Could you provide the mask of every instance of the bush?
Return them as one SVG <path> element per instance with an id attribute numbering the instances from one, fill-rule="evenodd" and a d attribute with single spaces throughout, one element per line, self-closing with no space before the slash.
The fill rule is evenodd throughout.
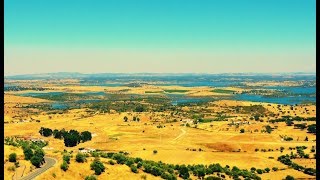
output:
<path id="1" fill-rule="evenodd" d="M 39 131 L 39 133 L 43 136 L 48 137 L 52 135 L 53 131 L 49 128 L 47 128 L 41 127 Z"/>
<path id="2" fill-rule="evenodd" d="M 86 161 L 86 156 L 84 154 L 80 153 L 79 152 L 76 156 L 76 161 L 80 163 L 82 163 Z"/>
<path id="3" fill-rule="evenodd" d="M 64 154 L 63 157 L 63 161 L 64 161 L 68 164 L 70 164 L 70 155 L 68 154 Z"/>
<path id="4" fill-rule="evenodd" d="M 65 161 L 64 160 L 60 167 L 63 171 L 69 170 L 68 169 L 68 163 Z"/>
<path id="5" fill-rule="evenodd" d="M 265 168 L 265 170 L 268 174 L 270 172 L 270 168 Z"/>
<path id="6" fill-rule="evenodd" d="M 273 171 L 277 171 L 279 169 L 277 167 L 273 167 L 272 169 Z"/>
<path id="7" fill-rule="evenodd" d="M 116 163 L 112 160 L 110 160 L 107 162 L 111 165 L 114 165 Z"/>
<path id="8" fill-rule="evenodd" d="M 14 166 L 10 166 L 6 169 L 9 171 L 15 171 L 16 169 L 16 167 Z"/>
<path id="9" fill-rule="evenodd" d="M 255 171 L 259 174 L 262 174 L 264 172 L 260 169 L 258 169 Z"/>
<path id="10" fill-rule="evenodd" d="M 157 154 L 158 151 L 157 150 L 153 150 L 153 154 Z"/>
<path id="11" fill-rule="evenodd" d="M 85 180 L 97 180 L 96 176 L 90 175 L 91 176 L 87 176 L 86 175 Z"/>
<path id="12" fill-rule="evenodd" d="M 101 173 L 105 171 L 105 168 L 102 162 L 97 159 L 96 158 L 93 162 L 93 163 L 90 164 L 91 170 L 94 170 L 96 175 L 100 175 Z"/>
<path id="13" fill-rule="evenodd" d="M 294 180 L 294 177 L 293 176 L 287 175 L 285 179 L 286 180 Z"/>
<path id="14" fill-rule="evenodd" d="M 137 168 L 133 163 L 130 167 L 131 171 L 135 173 L 138 173 L 138 169 Z"/>
<path id="15" fill-rule="evenodd" d="M 246 130 L 242 129 L 241 128 L 240 133 L 244 133 L 245 131 Z"/>
<path id="16" fill-rule="evenodd" d="M 11 153 L 9 156 L 9 162 L 16 162 L 16 157 L 17 157 L 16 153 Z"/>

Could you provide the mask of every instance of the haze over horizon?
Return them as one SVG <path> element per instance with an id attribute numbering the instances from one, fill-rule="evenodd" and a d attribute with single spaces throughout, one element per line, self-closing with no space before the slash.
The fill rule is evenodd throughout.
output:
<path id="1" fill-rule="evenodd" d="M 251 72 L 260 73 L 302 72 L 314 73 L 316 69 L 316 1 L 285 0 L 279 1 L 274 0 L 256 1 L 252 0 L 236 1 L 189 1 L 175 0 L 151 1 L 143 0 L 137 1 L 123 0 L 97 1 L 93 4 L 83 0 L 73 1 L 50 0 L 46 1 L 34 0 L 25 1 L 13 0 L 4 0 L 5 9 L 4 18 L 4 72 L 6 76 L 11 75 L 60 72 L 99 73 L 245 73 Z"/>

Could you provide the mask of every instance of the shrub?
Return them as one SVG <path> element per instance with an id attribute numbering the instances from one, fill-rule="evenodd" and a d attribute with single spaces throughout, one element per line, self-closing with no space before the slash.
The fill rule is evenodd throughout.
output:
<path id="1" fill-rule="evenodd" d="M 135 173 L 138 173 L 138 169 L 137 168 L 133 163 L 130 167 L 131 171 Z"/>
<path id="2" fill-rule="evenodd" d="M 63 161 L 64 161 L 68 164 L 70 164 L 70 155 L 68 154 L 64 154 L 63 157 Z"/>
<path id="3" fill-rule="evenodd" d="M 91 170 L 94 170 L 96 175 L 100 175 L 101 173 L 105 171 L 105 168 L 102 162 L 97 159 L 96 158 L 93 162 L 93 163 L 90 164 Z"/>
<path id="4" fill-rule="evenodd" d="M 16 157 L 17 157 L 16 153 L 11 153 L 9 156 L 9 162 L 16 162 Z"/>
<path id="5" fill-rule="evenodd" d="M 265 170 L 268 174 L 270 170 L 270 168 L 265 168 Z"/>
<path id="6" fill-rule="evenodd" d="M 245 131 L 246 130 L 242 129 L 241 128 L 240 133 L 244 133 Z"/>
<path id="7" fill-rule="evenodd" d="M 107 162 L 111 165 L 114 165 L 116 163 L 112 160 L 110 160 Z"/>
<path id="8" fill-rule="evenodd" d="M 16 167 L 14 166 L 10 166 L 6 169 L 9 171 L 15 171 L 16 169 Z"/>
<path id="9" fill-rule="evenodd" d="M 294 180 L 294 177 L 293 176 L 287 175 L 285 179 L 286 180 Z"/>
<path id="10" fill-rule="evenodd" d="M 97 180 L 96 176 L 90 175 L 91 176 L 87 176 L 86 175 L 85 180 Z"/>
<path id="11" fill-rule="evenodd" d="M 84 154 L 80 153 L 79 152 L 76 156 L 76 161 L 80 163 L 82 163 L 86 161 L 86 156 Z"/>
<path id="12" fill-rule="evenodd" d="M 273 171 L 277 171 L 279 169 L 277 167 L 273 167 L 272 169 Z"/>
<path id="13" fill-rule="evenodd" d="M 68 163 L 65 161 L 64 160 L 60 167 L 63 171 L 69 170 L 68 169 Z"/>
<path id="14" fill-rule="evenodd" d="M 157 150 L 153 150 L 153 154 L 157 154 L 158 151 Z"/>
<path id="15" fill-rule="evenodd" d="M 259 174 L 262 174 L 264 172 L 260 169 L 258 169 L 255 171 Z"/>

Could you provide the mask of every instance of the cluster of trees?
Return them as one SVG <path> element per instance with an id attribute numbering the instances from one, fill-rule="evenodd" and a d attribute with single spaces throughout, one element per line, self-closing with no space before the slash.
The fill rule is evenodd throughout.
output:
<path id="1" fill-rule="evenodd" d="M 237 179 L 241 176 L 248 179 L 256 179 L 260 180 L 261 178 L 254 173 L 254 172 L 236 167 L 235 166 L 231 168 L 229 166 L 223 167 L 219 164 L 201 165 L 203 164 L 195 165 L 181 165 L 167 164 L 160 161 L 158 162 L 153 161 L 149 160 L 144 160 L 140 158 L 127 157 L 124 153 L 114 153 L 108 152 L 110 153 L 99 152 L 97 155 L 104 158 L 109 158 L 116 161 L 117 164 L 124 164 L 131 168 L 131 172 L 138 173 L 139 169 L 147 173 L 149 173 L 155 176 L 159 176 L 164 179 L 175 180 L 177 179 L 177 175 L 184 179 L 188 179 L 191 174 L 200 178 L 200 179 L 204 179 L 205 176 L 210 175 L 217 173 L 219 177 L 210 176 L 205 179 L 219 179 L 224 178 L 227 176 L 232 177 Z M 266 167 L 261 173 L 270 171 L 270 169 Z M 113 162 L 108 164 L 114 164 L 115 162 L 111 161 Z"/>
<path id="2" fill-rule="evenodd" d="M 316 169 L 312 168 L 306 168 L 291 161 L 291 159 L 289 155 L 287 154 L 285 155 L 281 155 L 283 156 L 278 157 L 278 161 L 279 161 L 284 164 L 289 166 L 296 170 L 303 172 L 306 174 L 313 175 L 311 176 L 316 176 Z"/>
<path id="3" fill-rule="evenodd" d="M 293 117 L 291 116 L 282 116 L 282 118 L 275 119 L 273 120 L 268 121 L 272 123 L 279 122 L 286 122 L 288 126 L 289 125 L 292 125 L 293 123 L 293 121 L 316 121 L 316 117 L 309 117 L 305 118 L 298 116 Z"/>
<path id="4" fill-rule="evenodd" d="M 30 160 L 31 163 L 38 168 L 45 162 L 44 158 L 45 152 L 41 149 L 49 143 L 45 141 L 34 141 L 36 142 L 31 141 L 27 141 L 25 140 L 12 137 L 6 137 L 5 140 L 5 144 L 7 145 L 11 145 L 17 147 L 22 147 L 24 155 L 25 160 Z M 17 154 L 13 153 L 9 155 L 9 161 L 12 162 L 16 162 L 16 155 Z"/>
<path id="5" fill-rule="evenodd" d="M 31 146 L 27 145 L 23 146 L 22 147 L 25 158 L 25 160 L 30 160 L 31 163 L 38 168 L 45 162 L 44 157 L 45 154 L 43 150 L 39 147 L 32 148 Z"/>
<path id="6" fill-rule="evenodd" d="M 73 130 L 67 131 L 63 129 L 59 131 L 59 130 L 56 129 L 52 131 L 50 128 L 47 128 L 41 127 L 39 131 L 39 133 L 43 136 L 48 137 L 52 135 L 54 136 L 54 138 L 60 139 L 64 139 L 64 143 L 66 147 L 73 147 L 77 145 L 82 142 L 90 141 L 92 138 L 91 132 L 87 131 L 81 132 L 81 133 L 76 130 Z"/>

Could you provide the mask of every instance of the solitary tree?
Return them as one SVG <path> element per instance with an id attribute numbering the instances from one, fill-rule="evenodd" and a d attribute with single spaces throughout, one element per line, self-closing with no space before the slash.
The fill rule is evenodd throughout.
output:
<path id="1" fill-rule="evenodd" d="M 128 117 L 126 115 L 124 118 L 124 122 L 127 122 L 128 121 Z"/>
<path id="2" fill-rule="evenodd" d="M 16 153 L 11 153 L 9 156 L 9 162 L 16 162 L 16 155 L 17 157 Z"/>

